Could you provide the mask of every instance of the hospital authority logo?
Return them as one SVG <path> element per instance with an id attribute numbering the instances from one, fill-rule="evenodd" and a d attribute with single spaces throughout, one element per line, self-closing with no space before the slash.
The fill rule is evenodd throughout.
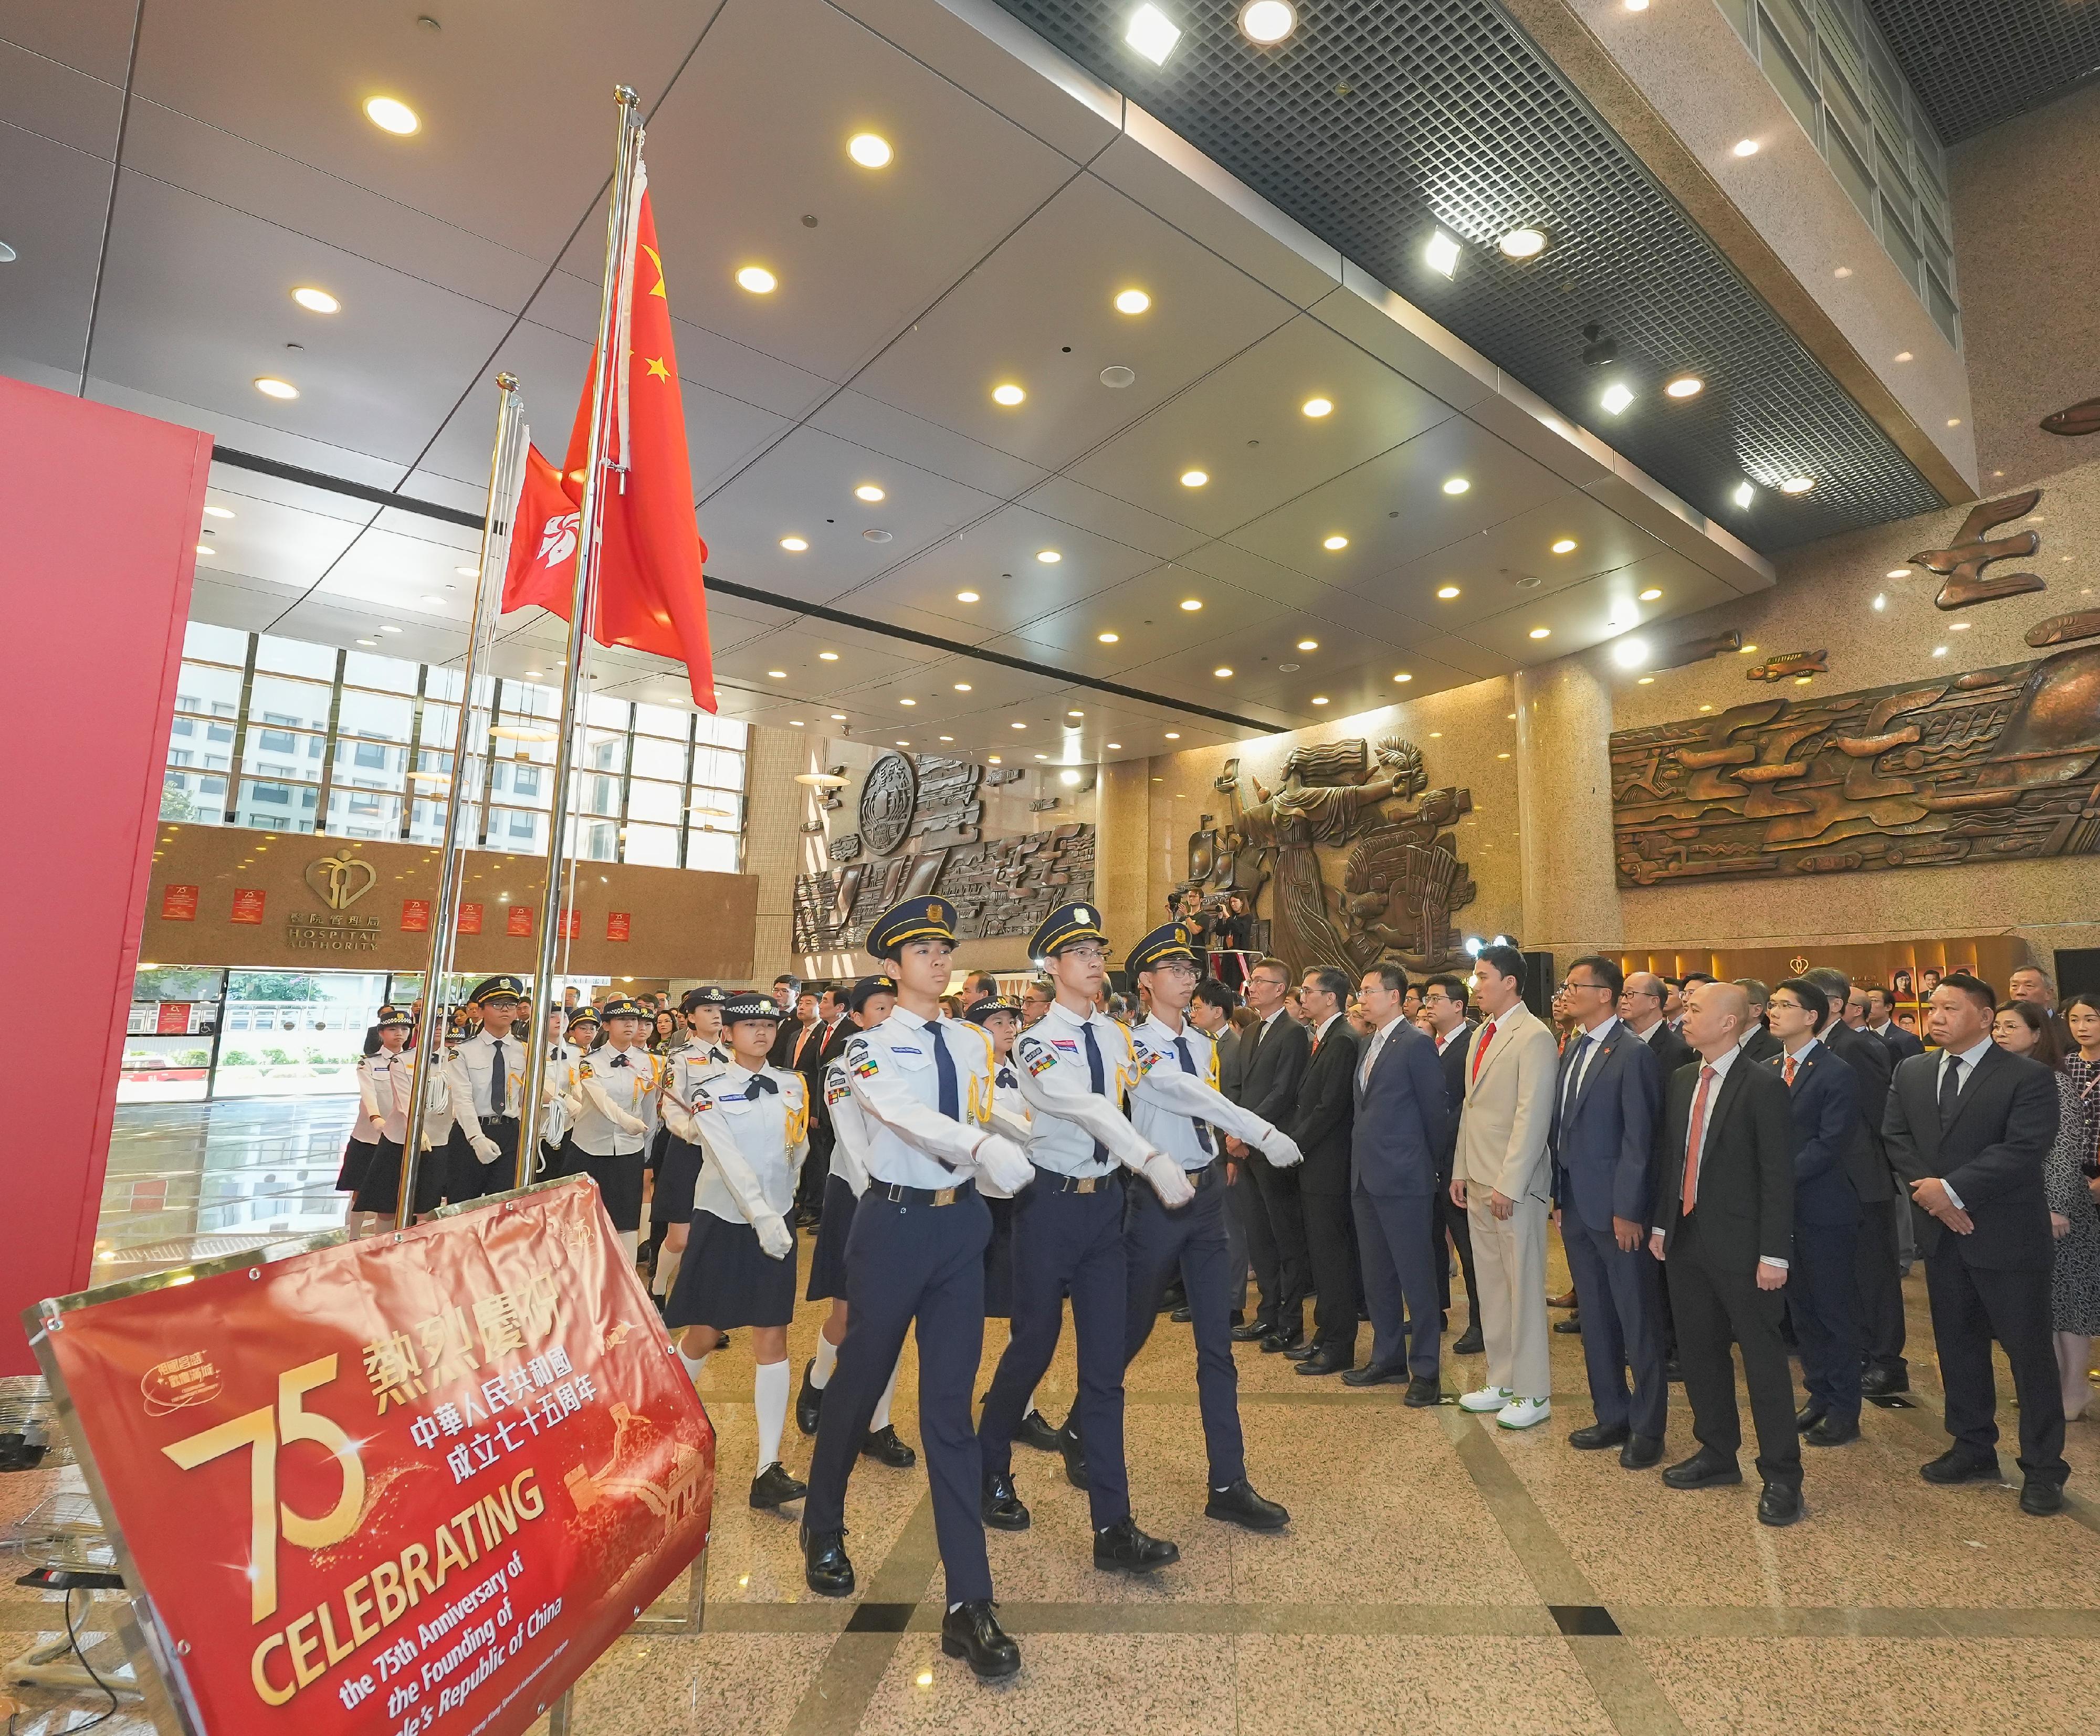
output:
<path id="1" fill-rule="evenodd" d="M 139 1381 L 147 1416 L 157 1417 L 212 1400 L 220 1394 L 222 1381 L 218 1372 L 204 1351 L 196 1351 L 180 1357 L 164 1360 L 147 1371 Z"/>

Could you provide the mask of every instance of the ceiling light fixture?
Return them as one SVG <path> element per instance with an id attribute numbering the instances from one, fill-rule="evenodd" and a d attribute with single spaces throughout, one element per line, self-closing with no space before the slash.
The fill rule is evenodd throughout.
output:
<path id="1" fill-rule="evenodd" d="M 774 669 L 766 672 L 768 677 L 771 679 L 785 679 L 787 672 L 780 670 Z"/>
<path id="2" fill-rule="evenodd" d="M 397 634 L 404 631 L 399 625 L 390 624 L 382 625 L 377 631 L 383 634 Z"/>
<path id="3" fill-rule="evenodd" d="M 1453 276 L 1461 253 L 1457 240 L 1440 228 L 1435 231 L 1425 249 L 1424 259 L 1430 268 L 1448 279 Z"/>
<path id="4" fill-rule="evenodd" d="M 799 535 L 789 535 L 779 539 L 779 546 L 788 552 L 798 553 L 807 550 L 809 544 L 805 539 Z"/>
<path id="5" fill-rule="evenodd" d="M 840 654 L 835 651 L 825 650 L 818 653 L 819 660 L 828 661 L 836 661 L 839 660 Z"/>
<path id="6" fill-rule="evenodd" d="M 1016 407 L 1025 400 L 1026 394 L 1023 388 L 1016 384 L 1008 382 L 1001 384 L 995 387 L 991 394 L 994 402 L 1004 407 Z"/>
<path id="7" fill-rule="evenodd" d="M 204 515 L 223 519 L 231 519 L 236 515 L 231 510 L 218 505 L 207 505 L 202 509 Z"/>
<path id="8" fill-rule="evenodd" d="M 280 378 L 271 377 L 261 377 L 253 381 L 256 390 L 265 396 L 284 401 L 296 399 L 300 394 L 298 388 Z"/>
<path id="9" fill-rule="evenodd" d="M 1676 399 L 1684 399 L 1697 395 L 1703 389 L 1703 380 L 1696 376 L 1684 375 L 1672 378 L 1665 386 L 1665 394 Z"/>
<path id="10" fill-rule="evenodd" d="M 1314 696 L 1308 702 L 1315 707 L 1324 706 L 1330 703 L 1326 696 Z"/>
<path id="11" fill-rule="evenodd" d="M 1565 554 L 1574 551 L 1577 546 L 1576 540 L 1564 537 L 1556 540 L 1550 545 L 1551 552 L 1556 554 Z"/>
<path id="12" fill-rule="evenodd" d="M 864 502 L 873 504 L 884 500 L 886 497 L 885 491 L 878 486 L 871 484 L 864 484 L 855 487 L 854 493 L 857 498 Z"/>
<path id="13" fill-rule="evenodd" d="M 1732 496 L 1734 504 L 1740 509 L 1747 509 L 1751 504 L 1756 491 L 1752 484 L 1746 481 L 1739 484 Z"/>
<path id="14" fill-rule="evenodd" d="M 1301 651 L 1310 651 L 1318 649 L 1318 641 L 1308 638 L 1297 641 L 1296 648 Z"/>
<path id="15" fill-rule="evenodd" d="M 1123 745 L 1118 742 L 1110 742 L 1105 744 L 1108 749 L 1119 751 Z"/>
<path id="16" fill-rule="evenodd" d="M 989 755 L 987 760 L 989 764 L 996 764 L 1002 763 L 1000 756 L 996 755 Z"/>
<path id="17" fill-rule="evenodd" d="M 915 707 L 917 702 L 915 697 L 906 696 L 900 698 L 899 704 L 907 707 Z"/>
<path id="18" fill-rule="evenodd" d="M 1286 40 L 1295 29 L 1297 16 L 1295 7 L 1286 0 L 1248 0 L 1238 15 L 1238 27 L 1247 40 L 1259 46 L 1270 46 Z"/>
<path id="19" fill-rule="evenodd" d="M 748 292 L 756 294 L 771 293 L 777 287 L 778 280 L 771 271 L 758 266 L 748 266 L 735 271 L 735 282 Z"/>
<path id="20" fill-rule="evenodd" d="M 358 638 L 355 642 L 360 646 L 369 648 L 377 648 L 378 642 L 376 639 L 364 638 Z"/>
<path id="21" fill-rule="evenodd" d="M 1151 305 L 1151 297 L 1142 289 L 1130 289 L 1121 291 L 1114 296 L 1113 304 L 1118 311 L 1127 315 L 1135 315 L 1146 312 Z"/>
<path id="22" fill-rule="evenodd" d="M 1914 359 L 1912 352 L 1907 350 L 1897 352 L 1893 359 L 1899 364 L 1904 364 Z"/>
<path id="23" fill-rule="evenodd" d="M 943 742 L 953 742 L 955 738 L 951 735 L 943 734 L 938 737 L 938 740 Z"/>
<path id="24" fill-rule="evenodd" d="M 1737 142 L 1732 148 L 1733 155 L 1740 158 L 1748 158 L 1758 153 L 1760 147 L 1757 140 L 1750 139 L 1744 139 Z"/>
<path id="25" fill-rule="evenodd" d="M 1068 718 L 1079 718 L 1083 716 L 1083 712 L 1077 708 L 1070 708 L 1065 714 Z"/>
<path id="26" fill-rule="evenodd" d="M 1620 414 L 1634 401 L 1635 393 L 1622 382 L 1614 381 L 1605 389 L 1600 396 L 1599 404 L 1606 413 L 1615 416 Z"/>
<path id="27" fill-rule="evenodd" d="M 543 678 L 545 672 L 536 669 L 529 669 L 525 672 L 526 679 L 536 680 Z"/>
<path id="28" fill-rule="evenodd" d="M 419 117 L 407 104 L 390 97 L 376 96 L 367 100 L 364 107 L 368 119 L 382 130 L 396 135 L 404 136 L 416 133 L 420 128 Z"/>
<path id="29" fill-rule="evenodd" d="M 1797 476 L 1787 479 L 1780 485 L 1781 492 L 1792 496 L 1802 495 L 1811 491 L 1816 486 L 1814 478 L 1803 476 Z"/>
<path id="30" fill-rule="evenodd" d="M 1649 653 L 1646 641 L 1639 638 L 1626 638 L 1620 641 L 1613 648 L 1612 657 L 1621 668 L 1633 668 L 1639 667 L 1648 661 Z"/>
<path id="31" fill-rule="evenodd" d="M 1401 672 L 1396 673 L 1392 679 L 1397 684 L 1406 684 L 1411 682 L 1414 677 L 1410 672 Z"/>
<path id="32" fill-rule="evenodd" d="M 1310 418 L 1317 419 L 1324 417 L 1331 413 L 1334 408 L 1332 401 L 1324 397 L 1313 397 L 1305 401 L 1301 407 L 1302 413 Z"/>
<path id="33" fill-rule="evenodd" d="M 1624 0 L 1626 10 L 1634 12 L 1643 11 L 1648 9 L 1649 0 Z"/>
<path id="34" fill-rule="evenodd" d="M 1119 635 L 1113 632 L 1105 632 L 1097 634 L 1097 641 L 1101 643 L 1110 644 L 1118 642 Z"/>
<path id="35" fill-rule="evenodd" d="M 1025 730 L 1026 725 L 1024 720 L 1014 720 L 1010 725 L 1010 728 L 1015 730 Z"/>
<path id="36" fill-rule="evenodd" d="M 1654 601 L 1661 599 L 1663 594 L 1660 588 L 1650 587 L 1639 593 L 1639 599 L 1643 601 Z"/>
<path id="37" fill-rule="evenodd" d="M 974 591 L 966 590 L 956 593 L 956 600 L 965 604 L 974 603 L 980 600 L 980 594 Z"/>
<path id="38" fill-rule="evenodd" d="M 1550 637 L 1551 630 L 1548 628 L 1540 627 L 1530 629 L 1529 637 L 1534 641 L 1543 640 Z"/>
<path id="39" fill-rule="evenodd" d="M 1203 606 L 1202 599 L 1191 597 L 1183 599 L 1178 606 L 1182 611 L 1192 613 L 1200 611 Z"/>
<path id="40" fill-rule="evenodd" d="M 340 311 L 341 304 L 338 297 L 323 289 L 310 286 L 297 288 L 292 293 L 293 299 L 300 306 L 311 311 L 321 314 L 333 314 Z"/>
<path id="41" fill-rule="evenodd" d="M 1349 540 L 1346 535 L 1334 534 L 1323 539 L 1322 547 L 1332 553 L 1348 547 Z"/>
<path id="42" fill-rule="evenodd" d="M 458 566 L 454 568 L 455 575 L 461 577 L 479 577 L 480 570 L 478 566 Z"/>
<path id="43" fill-rule="evenodd" d="M 1162 65 L 1178 42 L 1182 32 L 1156 6 L 1148 3 L 1140 5 L 1131 16 L 1124 34 L 1127 43 L 1156 66 Z"/>
<path id="44" fill-rule="evenodd" d="M 442 608 L 445 602 L 442 597 L 433 595 L 425 595 L 418 599 L 420 606 L 434 608 Z"/>
<path id="45" fill-rule="evenodd" d="M 960 693 L 967 693 L 973 690 L 972 684 L 965 682 L 953 683 L 953 690 Z"/>
<path id="46" fill-rule="evenodd" d="M 857 163 L 866 168 L 878 169 L 887 166 L 893 160 L 893 152 L 888 141 L 880 135 L 870 133 L 862 133 L 851 138 L 847 147 L 849 156 Z"/>
<path id="47" fill-rule="evenodd" d="M 797 719 L 789 720 L 791 727 L 805 727 L 804 720 Z M 797 781 L 802 781 L 798 777 Z"/>
<path id="48" fill-rule="evenodd" d="M 1470 480 L 1462 477 L 1454 477 L 1446 480 L 1442 485 L 1442 491 L 1448 496 L 1456 496 L 1466 493 L 1470 488 Z"/>
<path id="49" fill-rule="evenodd" d="M 1039 550 L 1035 557 L 1039 563 L 1048 565 L 1059 564 L 1062 558 L 1061 552 L 1052 548 Z"/>
<path id="50" fill-rule="evenodd" d="M 1219 666 L 1213 670 L 1214 677 L 1221 679 L 1232 677 L 1235 672 L 1230 666 Z"/>
<path id="51" fill-rule="evenodd" d="M 1192 469 L 1182 474 L 1180 479 L 1181 485 L 1189 488 L 1199 488 L 1207 485 L 1210 478 L 1207 473 L 1200 469 Z"/>
<path id="52" fill-rule="evenodd" d="M 1512 260 L 1526 260 L 1534 258 L 1544 251 L 1547 245 L 1547 239 L 1544 232 L 1536 227 L 1524 227 L 1512 230 L 1502 236 L 1498 244 L 1501 253 Z"/>
<path id="53" fill-rule="evenodd" d="M 1461 593 L 1461 588 L 1454 584 L 1446 584 L 1439 588 L 1435 593 L 1439 599 L 1449 601 L 1458 597 Z"/>
<path id="54" fill-rule="evenodd" d="M 215 556 L 215 550 L 208 544 L 199 542 L 195 546 L 196 553 L 201 556 Z"/>
<path id="55" fill-rule="evenodd" d="M 1177 740 L 1180 738 L 1179 732 L 1168 731 L 1165 733 L 1165 739 L 1171 740 Z"/>

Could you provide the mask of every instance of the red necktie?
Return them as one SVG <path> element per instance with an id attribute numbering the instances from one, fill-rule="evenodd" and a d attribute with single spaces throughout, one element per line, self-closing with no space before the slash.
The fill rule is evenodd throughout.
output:
<path id="1" fill-rule="evenodd" d="M 1476 1081 L 1493 1038 L 1496 1033 L 1497 1026 L 1493 1021 L 1483 1027 L 1473 1058 L 1470 1077 L 1471 1081 Z"/>
<path id="2" fill-rule="evenodd" d="M 1797 1064 L 1795 1057 L 1789 1055 L 1785 1060 L 1783 1068 L 1783 1076 L 1785 1083 L 1790 1087 L 1794 1080 L 1796 1072 Z"/>
<path id="3" fill-rule="evenodd" d="M 1681 1201 L 1681 1215 L 1689 1215 L 1695 1208 L 1699 1170 L 1709 1092 L 1717 1071 L 1711 1064 L 1702 1067 L 1699 1086 L 1692 1111 Z"/>

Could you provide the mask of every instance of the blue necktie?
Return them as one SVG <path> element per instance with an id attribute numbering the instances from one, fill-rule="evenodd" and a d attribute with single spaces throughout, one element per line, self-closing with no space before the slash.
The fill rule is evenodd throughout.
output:
<path id="1" fill-rule="evenodd" d="M 926 1033 L 932 1045 L 938 1079 L 939 1113 L 952 1120 L 961 1121 L 960 1096 L 956 1066 L 937 1024 L 929 1024 Z"/>
<path id="2" fill-rule="evenodd" d="M 1197 1073 L 1191 1053 L 1183 1036 L 1176 1035 L 1174 1039 L 1174 1046 L 1183 1071 L 1191 1075 Z M 1203 1122 L 1198 1121 L 1193 1124 L 1201 1149 L 1207 1155 L 1211 1155 L 1214 1150 L 1209 1129 Z"/>
<path id="3" fill-rule="evenodd" d="M 1105 1080 L 1104 1062 L 1091 1021 L 1082 1024 L 1089 1071 L 1091 1090 L 1097 1095 L 1106 1097 Z M 1110 1154 L 1105 1143 L 1096 1138 L 1092 1143 L 1092 1159 L 1097 1163 L 1106 1162 Z"/>
<path id="4" fill-rule="evenodd" d="M 1571 1058 L 1562 1107 L 1564 1121 L 1569 1112 L 1577 1093 L 1586 1055 L 1594 1040 L 1586 1033 L 1577 1041 Z"/>
<path id="5" fill-rule="evenodd" d="M 507 1056 L 501 1039 L 493 1039 L 490 1093 L 490 1115 L 496 1118 L 504 1118 L 507 1114 Z"/>

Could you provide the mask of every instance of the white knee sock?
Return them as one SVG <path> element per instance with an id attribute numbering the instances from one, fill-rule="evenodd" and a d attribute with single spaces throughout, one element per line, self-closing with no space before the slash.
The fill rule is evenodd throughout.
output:
<path id="1" fill-rule="evenodd" d="M 891 1419 L 891 1405 L 901 1368 L 901 1353 L 898 1363 L 893 1366 L 871 1420 L 871 1431 L 878 1431 L 889 1425 Z"/>
<path id="2" fill-rule="evenodd" d="M 789 1397 L 790 1378 L 788 1362 L 785 1360 L 757 1365 L 754 1379 L 754 1400 L 757 1413 L 757 1465 L 761 1470 L 779 1461 Z"/>
<path id="3" fill-rule="evenodd" d="M 820 1331 L 810 1379 L 813 1388 L 821 1391 L 826 1388 L 836 1366 L 838 1350 Z"/>
<path id="4" fill-rule="evenodd" d="M 667 1245 L 659 1251 L 652 1293 L 667 1298 L 670 1295 L 673 1284 L 682 1258 L 682 1249 L 672 1249 Z"/>
<path id="5" fill-rule="evenodd" d="M 680 1348 L 677 1353 L 681 1362 L 690 1379 L 696 1381 L 705 1364 L 708 1352 L 697 1357 L 688 1355 Z"/>

